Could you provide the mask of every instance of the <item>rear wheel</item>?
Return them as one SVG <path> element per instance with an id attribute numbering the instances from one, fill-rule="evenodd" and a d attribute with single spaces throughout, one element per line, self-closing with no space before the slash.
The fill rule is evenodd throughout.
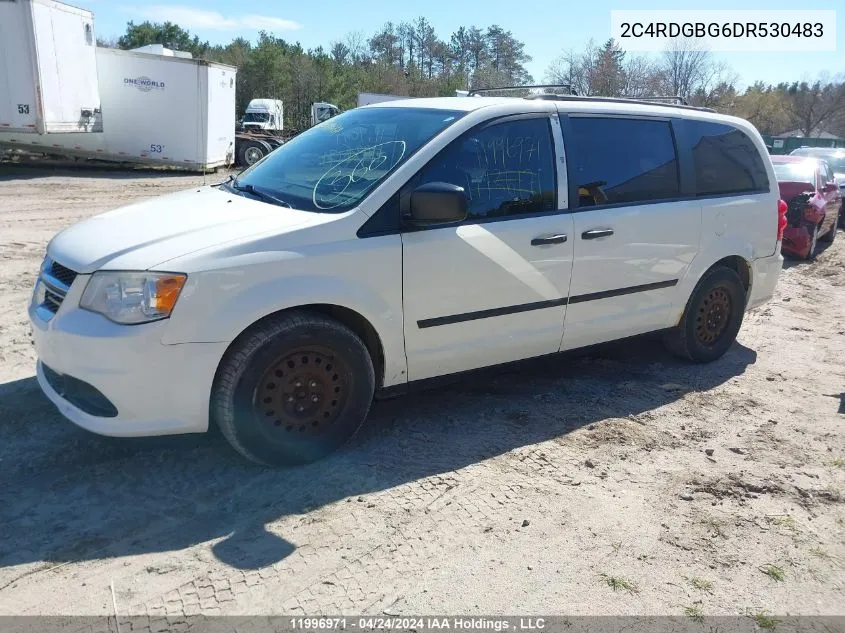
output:
<path id="1" fill-rule="evenodd" d="M 736 271 L 723 267 L 718 267 L 707 272 L 693 291 L 679 325 L 665 334 L 664 341 L 667 348 L 675 355 L 696 362 L 711 362 L 723 356 L 734 342 L 742 323 L 746 301 L 746 290 Z"/>
<path id="2" fill-rule="evenodd" d="M 363 341 L 345 326 L 324 316 L 302 312 L 290 312 L 271 319 L 242 335 L 227 352 L 218 370 L 212 394 L 211 415 L 231 445 L 249 460 L 273 466 L 311 462 L 328 455 L 354 436 L 366 417 L 373 398 L 375 383 L 372 361 Z"/>

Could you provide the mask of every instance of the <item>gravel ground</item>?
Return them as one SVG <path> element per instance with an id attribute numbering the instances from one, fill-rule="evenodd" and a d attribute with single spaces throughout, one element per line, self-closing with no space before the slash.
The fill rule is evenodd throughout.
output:
<path id="1" fill-rule="evenodd" d="M 107 614 L 113 611 L 111 584 L 120 614 L 174 615 L 193 614 L 422 614 L 842 614 L 845 595 L 845 236 L 810 263 L 786 264 L 773 301 L 747 316 L 737 343 L 722 360 L 704 367 L 674 361 L 652 337 L 609 345 L 594 351 L 535 363 L 523 371 L 467 381 L 445 389 L 376 404 L 364 431 L 344 450 L 323 462 L 290 470 L 266 471 L 239 458 L 218 434 L 120 441 L 88 434 L 61 418 L 36 387 L 26 306 L 47 241 L 57 231 L 82 218 L 133 201 L 197 185 L 203 176 L 137 172 L 32 168 L 0 165 L 0 536 L 0 614 Z"/>

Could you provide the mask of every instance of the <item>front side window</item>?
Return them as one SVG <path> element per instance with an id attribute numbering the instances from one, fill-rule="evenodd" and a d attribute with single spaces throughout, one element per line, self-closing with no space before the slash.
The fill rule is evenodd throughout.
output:
<path id="1" fill-rule="evenodd" d="M 745 133 L 734 127 L 720 123 L 686 120 L 687 138 L 691 147 L 695 174 L 696 190 L 698 196 L 766 191 L 769 187 L 767 172 L 757 147 Z"/>
<path id="2" fill-rule="evenodd" d="M 389 174 L 436 135 L 459 119 L 465 113 L 449 110 L 387 107 L 379 108 L 354 109 L 330 119 L 297 136 L 239 175 L 233 185 L 241 190 L 249 186 L 262 193 L 271 195 L 281 204 L 305 211 L 337 213 L 352 209 Z"/>
<path id="3" fill-rule="evenodd" d="M 468 215 L 470 220 L 533 213 L 556 209 L 556 180 L 550 125 L 548 117 L 515 119 L 492 124 L 471 132 L 454 142 L 431 161 L 414 181 L 415 186 L 433 182 L 444 182 L 462 187 L 468 195 Z"/>
<path id="4" fill-rule="evenodd" d="M 572 150 L 569 160 L 569 179 L 577 185 L 578 207 L 613 204 L 645 202 L 676 198 L 680 195 L 678 164 L 672 132 L 669 122 L 653 120 L 593 117 L 570 117 L 571 138 L 565 138 L 568 153 Z"/>

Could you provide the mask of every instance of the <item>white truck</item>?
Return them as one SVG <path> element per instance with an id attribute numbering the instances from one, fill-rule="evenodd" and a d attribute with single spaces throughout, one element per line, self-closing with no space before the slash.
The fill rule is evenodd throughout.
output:
<path id="1" fill-rule="evenodd" d="M 271 130 L 277 132 L 283 131 L 283 101 L 274 99 L 252 99 L 248 104 L 242 121 L 244 131 L 252 131 Z"/>
<path id="2" fill-rule="evenodd" d="M 252 99 L 248 104 L 244 117 L 240 120 L 235 139 L 235 150 L 236 164 L 245 167 L 250 166 L 303 130 L 283 130 L 283 101 L 273 99 Z M 336 105 L 324 102 L 316 102 L 311 105 L 310 127 L 336 116 L 341 111 Z"/>
<path id="3" fill-rule="evenodd" d="M 95 41 L 92 12 L 48 0 L 21 0 L 17 2 L 0 1 L 0 131 L 33 136 L 74 132 L 91 132 L 99 129 L 97 115 L 100 104 L 95 56 Z"/>

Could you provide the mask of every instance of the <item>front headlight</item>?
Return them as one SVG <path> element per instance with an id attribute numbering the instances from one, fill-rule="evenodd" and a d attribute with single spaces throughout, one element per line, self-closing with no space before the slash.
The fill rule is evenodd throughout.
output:
<path id="1" fill-rule="evenodd" d="M 102 271 L 93 274 L 86 287 L 80 302 L 81 308 L 101 314 L 120 324 L 138 324 L 163 319 L 169 317 L 173 309 L 186 280 L 186 275 L 170 273 L 136 272 L 114 272 Z"/>

